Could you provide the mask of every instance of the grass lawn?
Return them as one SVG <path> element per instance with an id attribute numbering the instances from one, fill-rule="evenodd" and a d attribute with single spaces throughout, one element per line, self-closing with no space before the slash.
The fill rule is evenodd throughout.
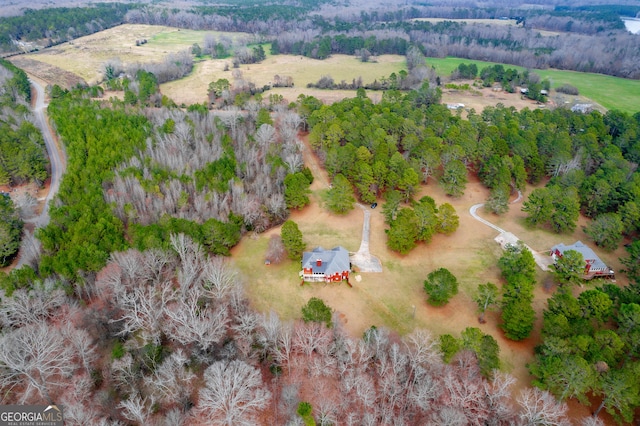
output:
<path id="1" fill-rule="evenodd" d="M 249 40 L 251 36 L 246 33 L 239 33 L 212 31 L 193 30 L 165 27 L 164 31 L 155 34 L 147 41 L 150 47 L 174 47 L 184 48 L 189 47 L 196 43 L 200 45 L 200 47 L 204 47 L 204 39 L 206 34 L 211 34 L 217 38 L 221 36 L 227 37 L 234 41 Z"/>
<path id="2" fill-rule="evenodd" d="M 640 97 L 640 81 L 620 78 L 599 74 L 547 69 L 548 70 L 534 70 L 544 79 L 550 79 L 552 88 L 566 84 L 570 84 L 578 88 L 581 95 L 591 99 L 608 109 L 616 109 L 630 113 L 640 112 L 640 106 L 637 101 Z M 442 76 L 448 76 L 460 63 L 477 64 L 479 71 L 486 66 L 491 66 L 497 64 L 492 62 L 479 61 L 450 57 L 445 58 L 427 58 L 427 65 L 435 67 L 438 74 Z M 521 70 L 525 68 L 512 65 L 502 64 L 506 67 Z"/>

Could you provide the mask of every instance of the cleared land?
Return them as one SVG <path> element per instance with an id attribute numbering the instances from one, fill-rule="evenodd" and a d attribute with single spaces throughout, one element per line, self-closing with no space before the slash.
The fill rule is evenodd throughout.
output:
<path id="1" fill-rule="evenodd" d="M 476 113 L 480 113 L 485 107 L 492 106 L 496 106 L 499 102 L 506 107 L 514 107 L 519 110 L 526 108 L 532 109 L 550 106 L 548 105 L 541 105 L 534 101 L 526 98 L 519 93 L 509 93 L 502 90 L 496 91 L 491 88 L 476 87 L 472 87 L 471 90 L 463 90 L 442 88 L 442 104 L 455 104 L 460 103 L 464 104 L 464 110 L 475 109 Z M 474 83 L 471 80 L 467 81 L 456 81 L 455 84 Z M 549 104 L 555 105 L 553 101 Z"/>
<path id="2" fill-rule="evenodd" d="M 207 32 L 217 36 L 224 35 L 238 42 L 251 40 L 253 35 L 242 33 L 226 33 L 188 30 L 159 26 L 125 24 L 35 53 L 12 58 L 14 62 L 30 73 L 51 82 L 69 86 L 78 82 L 69 74 L 64 75 L 63 71 L 74 74 L 90 84 L 101 82 L 103 65 L 106 61 L 117 58 L 124 64 L 162 61 L 168 54 L 188 49 L 196 42 L 202 45 Z M 361 76 L 365 83 L 385 77 L 406 67 L 404 57 L 397 55 L 385 55 L 375 58 L 375 62 L 363 63 L 349 55 L 336 55 L 322 61 L 291 55 L 270 56 L 267 52 L 267 59 L 260 64 L 243 65 L 240 69 L 244 78 L 260 86 L 270 83 L 276 74 L 292 76 L 296 87 L 273 89 L 270 93 L 280 93 L 287 101 L 293 101 L 302 93 L 315 96 L 327 103 L 356 95 L 354 91 L 331 91 L 305 88 L 308 83 L 315 83 L 324 75 L 331 75 L 336 82 L 344 81 L 349 82 Z M 553 100 L 559 105 L 590 102 L 608 109 L 614 108 L 631 113 L 638 112 L 637 100 L 640 96 L 640 81 L 624 79 L 596 74 L 554 70 L 535 70 L 543 77 L 551 80 L 552 88 L 566 83 L 576 86 L 580 91 L 580 97 L 562 96 Z M 206 101 L 207 84 L 220 78 L 232 80 L 230 71 L 223 71 L 226 64 L 231 62 L 230 58 L 217 60 L 206 59 L 197 63 L 192 74 L 183 79 L 162 85 L 160 90 L 180 105 Z M 488 92 L 481 97 L 468 93 L 457 92 L 453 97 L 444 97 L 444 102 L 461 102 L 480 111 L 483 107 L 501 102 L 506 105 L 521 108 L 532 104 L 518 102 L 519 96 L 510 96 Z M 435 67 L 439 75 L 446 77 L 462 62 L 476 64 L 481 68 L 495 63 L 457 58 L 429 58 L 426 63 Z M 489 25 L 514 25 L 514 20 L 464 20 Z M 369 96 L 375 100 L 380 99 L 381 93 L 370 91 Z M 147 44 L 136 46 L 136 40 L 147 39 Z M 523 69 L 515 66 L 504 65 L 511 68 Z"/>
<path id="3" fill-rule="evenodd" d="M 220 32 L 184 30 L 170 27 L 160 26 L 125 24 L 46 49 L 40 52 L 24 55 L 25 58 L 48 64 L 73 73 L 81 77 L 89 84 L 96 84 L 102 80 L 102 70 L 105 62 L 117 58 L 124 64 L 156 62 L 162 61 L 169 54 L 189 49 L 194 43 L 198 43 L 202 46 L 206 34 L 212 34 L 216 36 L 224 35 L 234 40 L 249 39 L 250 35 L 243 33 L 224 33 Z M 136 47 L 136 40 L 146 39 L 148 43 Z M 38 75 L 33 69 L 29 67 L 28 72 Z"/>
<path id="4" fill-rule="evenodd" d="M 334 309 L 352 336 L 359 336 L 372 325 L 387 327 L 404 335 L 417 328 L 429 329 L 436 335 L 447 333 L 457 335 L 467 327 L 478 327 L 496 338 L 501 348 L 501 357 L 506 370 L 518 378 L 522 387 L 530 381 L 526 366 L 533 353 L 533 347 L 540 342 L 537 334 L 522 342 L 513 342 L 504 338 L 498 326 L 499 316 L 494 313 L 487 314 L 487 324 L 478 324 L 476 306 L 472 299 L 478 284 L 488 282 L 501 283 L 497 261 L 503 251 L 493 239 L 498 232 L 475 221 L 468 212 L 470 207 L 485 200 L 489 192 L 473 175 L 464 195 L 458 199 L 447 197 L 433 180 L 416 197 L 430 195 L 439 203 L 448 202 L 454 206 L 460 218 L 460 228 L 451 236 L 436 235 L 429 245 L 420 245 L 408 255 L 402 256 L 387 249 L 384 221 L 380 207 L 372 211 L 370 246 L 371 253 L 380 258 L 383 266 L 383 273 L 360 273 L 361 281 L 352 278 L 353 289 L 345 284 L 306 284 L 300 287 L 299 262 L 286 261 L 279 265 L 264 266 L 264 257 L 270 235 L 280 233 L 279 227 L 264 234 L 245 237 L 233 251 L 234 261 L 244 276 L 247 292 L 255 308 L 264 312 L 275 311 L 284 319 L 300 318 L 300 308 L 312 297 L 320 297 Z M 304 159 L 318 178 L 314 182 L 312 204 L 301 211 L 294 211 L 290 216 L 300 227 L 309 250 L 319 245 L 329 249 L 339 244 L 351 251 L 356 251 L 360 243 L 363 216 L 360 209 L 355 209 L 345 216 L 334 216 L 321 206 L 322 193 L 326 187 L 326 175 L 318 173 L 317 163 L 308 164 L 309 153 Z M 514 204 L 506 215 L 499 217 L 480 211 L 480 215 L 517 235 L 535 250 L 545 252 L 552 246 L 561 242 L 589 241 L 581 227 L 587 222 L 582 219 L 574 235 L 559 235 L 543 230 L 527 228 L 524 223 L 525 214 L 520 211 L 521 204 Z M 428 273 L 440 267 L 448 268 L 459 279 L 460 293 L 445 307 L 437 308 L 428 306 L 422 284 Z M 541 325 L 541 314 L 551 293 L 552 281 L 550 274 L 538 270 L 538 286 L 536 290 L 534 306 L 538 314 L 537 330 Z M 616 270 L 621 269 L 618 259 L 624 252 L 606 253 L 596 250 L 603 260 Z M 528 188 L 525 196 L 534 188 Z"/>
<path id="5" fill-rule="evenodd" d="M 353 56 L 345 55 L 334 55 L 324 60 L 317 60 L 295 55 L 269 55 L 261 64 L 240 65 L 244 79 L 252 82 L 258 87 L 270 84 L 276 74 L 293 78 L 295 87 L 291 88 L 274 88 L 263 95 L 266 96 L 272 93 L 280 94 L 288 101 L 295 101 L 299 94 L 311 95 L 326 102 L 333 102 L 348 97 L 355 97 L 355 90 L 323 90 L 306 88 L 308 83 L 316 83 L 322 76 L 329 75 L 338 83 L 344 80 L 348 83 L 360 76 L 366 84 L 372 82 L 376 79 L 386 78 L 392 73 L 406 68 L 404 55 L 384 55 L 376 57 L 374 62 L 363 63 Z M 225 65 L 231 65 L 231 59 L 218 59 L 199 62 L 190 75 L 182 79 L 161 85 L 162 92 L 179 104 L 201 103 L 207 100 L 207 89 L 210 82 L 225 78 L 233 83 L 232 68 L 224 72 Z M 372 98 L 381 98 L 382 92 L 368 92 Z"/>
<path id="6" fill-rule="evenodd" d="M 640 99 L 640 81 L 590 73 L 583 73 L 571 71 L 549 70 L 533 70 L 544 79 L 550 79 L 552 89 L 565 84 L 570 84 L 578 88 L 581 96 L 577 97 L 563 95 L 565 101 L 572 103 L 588 102 L 587 98 L 607 109 L 616 109 L 630 113 L 634 113 L 639 111 L 638 99 Z M 479 70 L 487 66 L 495 65 L 497 63 L 448 57 L 446 58 L 427 58 L 427 64 L 435 67 L 438 74 L 442 76 L 448 76 L 461 63 L 473 63 L 477 65 Z M 507 68 L 512 68 L 524 71 L 524 68 L 512 65 L 503 65 Z"/>

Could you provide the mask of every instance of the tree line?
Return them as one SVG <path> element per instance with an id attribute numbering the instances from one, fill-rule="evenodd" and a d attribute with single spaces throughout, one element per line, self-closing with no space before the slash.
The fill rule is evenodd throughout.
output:
<path id="1" fill-rule="evenodd" d="M 399 5 L 386 11 L 370 12 L 325 8 L 319 11 L 304 9 L 292 20 L 287 16 L 269 13 L 268 7 L 261 18 L 239 19 L 228 11 L 214 8 L 169 11 L 151 8 L 133 9 L 127 15 L 127 22 L 169 25 L 185 28 L 225 31 L 238 31 L 259 34 L 266 40 L 274 43 L 274 52 L 299 54 L 320 59 L 334 53 L 354 54 L 363 50 L 376 54 L 388 53 L 403 54 L 411 44 L 418 45 L 426 56 L 442 57 L 449 56 L 511 64 L 531 68 L 553 68 L 600 73 L 628 78 L 639 78 L 638 38 L 627 32 L 619 18 L 613 19 L 613 14 L 600 9 L 545 10 L 541 11 L 523 8 L 479 8 L 406 5 Z M 434 23 L 412 19 L 435 17 L 455 19 L 517 17 L 519 24 L 515 26 L 485 25 L 449 21 Z M 557 36 L 540 36 L 539 30 L 560 31 Z M 237 13 L 244 13 L 248 10 L 238 9 Z"/>
<path id="2" fill-rule="evenodd" d="M 45 153 L 44 141 L 40 132 L 33 123 L 34 119 L 29 109 L 29 102 L 31 98 L 31 89 L 26 73 L 3 59 L 0 63 L 0 185 L 18 185 L 30 182 L 34 182 L 39 185 L 43 184 L 48 175 L 48 163 Z"/>
<path id="3" fill-rule="evenodd" d="M 34 124 L 34 118 L 29 109 L 29 102 L 31 95 L 29 82 L 25 73 L 8 62 L 1 59 L 0 64 L 0 185 L 16 186 L 32 182 L 40 187 L 49 176 L 48 165 L 43 138 L 39 130 Z M 23 234 L 24 220 L 30 215 L 36 202 L 35 198 L 28 194 L 19 196 L 9 193 L 0 193 L 0 267 L 8 266 L 18 253 Z"/>
<path id="4" fill-rule="evenodd" d="M 0 18 L 0 52 L 16 52 L 21 50 L 13 41 L 19 41 L 38 42 L 46 39 L 45 45 L 48 46 L 100 31 L 122 23 L 127 12 L 137 6 L 118 3 L 98 3 L 92 7 L 58 8 L 51 8 L 38 10 L 26 9 L 21 16 L 6 17 Z"/>

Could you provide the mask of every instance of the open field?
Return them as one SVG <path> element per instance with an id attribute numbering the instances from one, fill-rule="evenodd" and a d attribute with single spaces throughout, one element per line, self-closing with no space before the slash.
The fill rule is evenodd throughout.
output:
<path id="1" fill-rule="evenodd" d="M 375 58 L 375 62 L 363 63 L 353 56 L 345 55 L 334 55 L 324 60 L 317 60 L 295 55 L 268 55 L 261 64 L 249 64 L 239 66 L 244 78 L 254 83 L 258 87 L 270 84 L 276 74 L 293 77 L 295 88 L 276 88 L 269 91 L 265 96 L 272 93 L 281 94 L 288 102 L 295 101 L 299 94 L 312 95 L 326 102 L 332 102 L 348 97 L 355 97 L 355 91 L 345 90 L 339 91 L 312 89 L 306 87 L 308 83 L 316 83 L 323 75 L 331 75 L 336 83 L 344 80 L 348 82 L 361 77 L 366 84 L 406 68 L 404 55 L 383 55 Z M 230 59 L 209 59 L 198 63 L 191 74 L 185 78 L 160 85 L 162 92 L 179 104 L 201 103 L 207 100 L 207 89 L 210 82 L 225 78 L 232 82 L 232 70 L 224 71 L 225 65 L 230 65 Z M 382 92 L 368 92 L 372 98 L 376 96 L 381 97 Z"/>
<path id="2" fill-rule="evenodd" d="M 241 33 L 224 33 L 188 30 L 159 26 L 125 24 L 38 52 L 11 59 L 31 74 L 39 76 L 48 81 L 67 85 L 74 80 L 68 74 L 63 78 L 57 77 L 57 71 L 63 70 L 78 76 L 91 85 L 101 81 L 103 64 L 108 60 L 119 58 L 123 64 L 160 61 L 169 54 L 188 49 L 195 43 L 202 44 L 206 33 L 225 35 L 236 41 L 252 39 L 252 35 Z M 367 83 L 405 68 L 405 57 L 397 55 L 383 55 L 366 64 L 349 55 L 335 55 L 323 61 L 292 55 L 282 55 L 272 56 L 267 53 L 267 59 L 260 64 L 241 65 L 244 78 L 260 86 L 270 83 L 276 74 L 292 76 L 296 87 L 273 89 L 270 93 L 280 93 L 287 101 L 294 101 L 300 93 L 316 96 L 327 103 L 355 95 L 355 91 L 331 91 L 306 88 L 307 83 L 314 83 L 324 75 L 331 75 L 336 82 L 347 81 L 361 77 Z M 555 70 L 535 70 L 544 78 L 550 79 L 553 88 L 566 83 L 576 86 L 580 91 L 581 97 L 564 96 L 557 100 L 557 104 L 589 102 L 587 98 L 607 109 L 616 108 L 633 114 L 638 111 L 637 100 L 640 96 L 640 81 L 624 79 L 602 75 Z M 230 59 L 205 60 L 196 63 L 194 70 L 187 78 L 161 85 L 161 91 L 180 105 L 206 101 L 207 84 L 220 78 L 232 79 L 230 71 L 223 71 L 226 64 L 230 64 Z M 480 110 L 487 105 L 494 105 L 499 102 L 521 108 L 530 105 L 517 103 L 518 97 L 501 99 L 493 93 L 487 93 L 483 100 L 458 98 L 469 94 L 457 93 L 455 97 L 450 99 L 445 96 L 445 102 L 461 102 Z M 426 63 L 435 67 L 439 75 L 447 77 L 461 62 L 476 64 L 481 68 L 495 63 L 448 57 L 450 58 L 429 58 Z M 512 25 L 512 20 L 471 20 L 487 24 Z M 381 92 L 370 91 L 369 96 L 375 100 L 381 98 Z M 135 42 L 140 39 L 148 39 L 148 44 L 136 46 Z M 504 66 L 523 69 L 515 66 Z"/>
<path id="3" fill-rule="evenodd" d="M 630 113 L 634 113 L 639 111 L 638 99 L 640 99 L 640 80 L 632 80 L 598 74 L 548 69 L 549 70 L 533 70 L 544 79 L 550 79 L 552 89 L 565 84 L 570 84 L 578 88 L 580 92 L 580 103 L 586 97 L 608 109 L 616 109 Z M 473 63 L 477 65 L 479 70 L 487 66 L 496 65 L 492 62 L 479 61 L 450 57 L 445 58 L 427 58 L 427 64 L 435 67 L 439 75 L 448 76 L 461 63 Z M 512 65 L 503 65 L 507 68 L 512 68 L 524 71 L 524 68 Z M 564 95 L 568 101 L 574 101 L 572 96 Z"/>
<path id="4" fill-rule="evenodd" d="M 102 80 L 102 69 L 105 62 L 118 57 L 123 64 L 153 62 L 159 62 L 169 54 L 189 49 L 194 43 L 198 43 L 202 46 L 206 34 L 225 35 L 235 40 L 242 38 L 249 38 L 249 34 L 239 33 L 222 33 L 218 32 L 185 30 L 162 26 L 125 24 L 46 49 L 40 52 L 24 55 L 25 58 L 45 63 L 60 68 L 78 75 L 90 84 L 96 84 Z M 136 40 L 147 39 L 148 43 L 136 47 Z M 29 69 L 29 73 L 38 74 Z"/>

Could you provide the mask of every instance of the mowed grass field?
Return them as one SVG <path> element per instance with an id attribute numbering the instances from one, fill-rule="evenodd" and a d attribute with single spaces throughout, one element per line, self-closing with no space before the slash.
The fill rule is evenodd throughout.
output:
<path id="1" fill-rule="evenodd" d="M 633 80 L 620 78 L 599 74 L 547 69 L 548 70 L 533 70 L 544 79 L 550 79 L 552 89 L 567 83 L 578 88 L 581 96 L 591 99 L 607 109 L 616 109 L 630 113 L 640 112 L 640 80 Z M 479 71 L 486 66 L 491 66 L 497 64 L 492 62 L 479 61 L 450 57 L 445 58 L 427 58 L 427 64 L 434 67 L 439 75 L 447 76 L 462 63 L 468 64 L 472 63 L 477 65 Z M 502 64 L 507 68 L 513 68 L 524 71 L 524 68 L 512 65 Z M 567 95 L 567 99 L 574 98 Z"/>

